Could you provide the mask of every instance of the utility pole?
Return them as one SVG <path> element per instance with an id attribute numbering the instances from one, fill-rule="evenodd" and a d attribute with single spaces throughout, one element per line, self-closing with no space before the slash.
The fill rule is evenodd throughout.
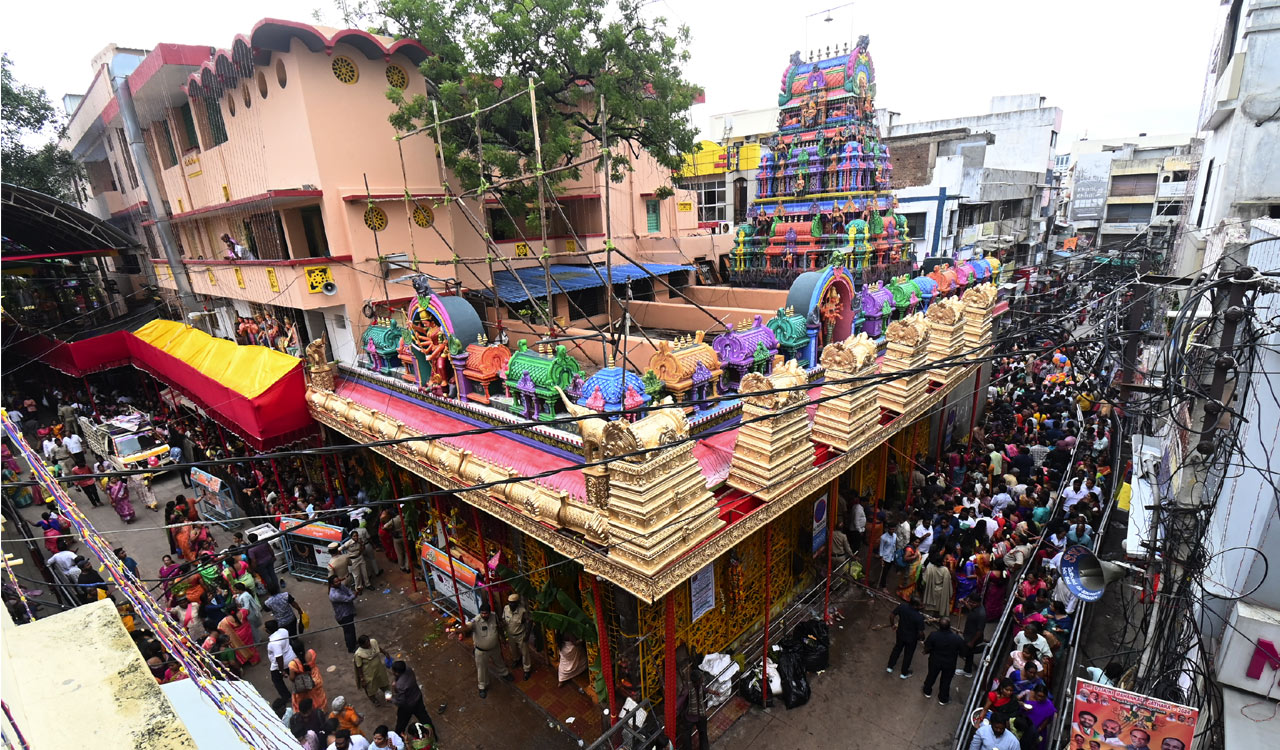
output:
<path id="1" fill-rule="evenodd" d="M 192 314 L 200 310 L 201 306 L 193 291 L 183 263 L 177 250 L 177 245 L 172 234 L 169 216 L 142 135 L 127 76 L 117 79 L 116 93 L 128 143 L 133 160 L 139 172 L 147 199 L 178 294 L 179 302 L 185 322 L 190 323 Z"/>
<path id="2" fill-rule="evenodd" d="M 1242 266 L 1235 268 L 1226 292 L 1226 305 L 1223 317 L 1222 331 L 1218 346 L 1218 355 L 1214 364 L 1214 372 L 1209 391 L 1210 398 L 1203 407 L 1204 419 L 1201 431 L 1201 439 L 1196 448 L 1203 455 L 1211 455 L 1216 449 L 1215 438 L 1221 416 L 1228 406 L 1224 402 L 1227 378 L 1230 371 L 1237 367 L 1237 362 L 1233 354 L 1239 325 L 1248 315 L 1243 303 L 1246 289 L 1255 274 L 1254 268 Z"/>

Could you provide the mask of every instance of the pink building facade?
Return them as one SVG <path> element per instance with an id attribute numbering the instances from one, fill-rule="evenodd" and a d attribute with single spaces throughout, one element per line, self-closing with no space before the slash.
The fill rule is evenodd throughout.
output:
<path id="1" fill-rule="evenodd" d="M 114 87 L 127 75 L 153 168 L 191 286 L 205 300 L 205 327 L 228 339 L 248 333 L 291 352 L 324 333 L 335 358 L 352 364 L 360 355 L 360 336 L 370 317 L 391 314 L 415 293 L 409 278 L 423 272 L 439 279 L 432 291 L 467 296 L 490 327 L 518 329 L 531 301 L 509 300 L 495 290 L 511 284 L 520 269 L 538 265 L 540 239 L 502 225 L 497 204 L 468 199 L 465 209 L 449 201 L 431 137 L 425 133 L 399 139 L 387 117 L 395 110 L 386 93 L 393 86 L 409 96 L 427 93 L 418 66 L 429 53 L 417 42 L 266 18 L 210 57 L 208 48 L 161 45 L 147 54 L 135 50 L 115 74 L 104 61 L 73 119 L 68 138 L 85 161 L 90 178 L 88 205 L 102 216 L 133 216 L 126 224 L 151 252 L 141 271 L 163 289 L 177 289 L 142 189 L 131 176 Z M 640 263 L 662 260 L 666 269 L 682 263 L 673 238 L 697 231 L 696 206 L 691 192 L 660 200 L 655 194 L 672 180 L 652 160 L 641 159 L 625 181 L 610 188 L 614 244 Z M 558 197 L 562 212 L 551 206 L 547 247 L 557 263 L 585 265 L 588 256 L 572 254 L 605 248 L 604 175 L 589 168 Z M 568 292 L 553 284 L 551 309 L 565 328 L 602 306 L 571 303 Z M 229 259 L 224 234 L 243 250 L 244 259 Z M 539 281 L 532 297 L 545 296 L 545 285 Z M 481 263 L 488 253 L 507 262 Z"/>

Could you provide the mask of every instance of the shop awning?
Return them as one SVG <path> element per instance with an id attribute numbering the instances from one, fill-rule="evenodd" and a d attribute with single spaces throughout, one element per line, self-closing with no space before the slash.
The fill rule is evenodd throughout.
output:
<path id="1" fill-rule="evenodd" d="M 317 428 L 305 405 L 305 383 L 300 359 L 262 346 L 241 346 L 175 321 L 156 319 L 133 332 L 120 331 L 75 342 L 57 342 L 42 336 L 29 336 L 18 348 L 24 353 L 74 377 L 128 364 L 146 371 L 198 406 L 205 414 L 261 451 L 312 435 Z"/>

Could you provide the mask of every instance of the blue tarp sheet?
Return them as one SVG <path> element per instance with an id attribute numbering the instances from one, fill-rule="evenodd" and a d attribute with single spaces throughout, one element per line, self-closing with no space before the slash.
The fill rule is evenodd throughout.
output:
<path id="1" fill-rule="evenodd" d="M 518 302 L 528 300 L 530 291 L 535 298 L 545 297 L 546 284 L 542 267 L 535 266 L 516 270 L 514 274 L 510 271 L 495 271 L 494 276 L 494 286 L 498 299 L 504 302 Z M 554 264 L 549 267 L 552 278 L 551 288 L 553 294 L 605 286 L 601 278 L 608 279 L 609 275 L 604 265 L 595 266 L 599 271 L 599 275 L 588 266 L 560 265 Z M 693 270 L 693 266 L 683 265 L 648 263 L 640 267 L 630 264 L 613 264 L 612 269 L 612 282 L 617 284 L 638 279 L 648 278 L 650 274 L 661 276 L 672 272 Z M 493 298 L 493 292 L 486 289 L 479 292 Z"/>

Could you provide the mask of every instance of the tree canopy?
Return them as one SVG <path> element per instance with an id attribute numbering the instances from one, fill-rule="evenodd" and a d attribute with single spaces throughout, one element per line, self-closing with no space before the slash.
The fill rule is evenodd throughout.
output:
<path id="1" fill-rule="evenodd" d="M 598 161 L 561 170 L 596 155 L 606 129 L 611 146 L 612 180 L 619 181 L 645 151 L 665 169 L 679 170 L 683 155 L 694 150 L 696 132 L 685 116 L 700 90 L 684 79 L 682 67 L 689 59 L 687 27 L 668 30 L 665 18 L 643 19 L 638 0 L 381 0 L 376 0 L 361 17 L 379 33 L 416 38 L 433 54 L 422 64 L 430 95 L 407 98 L 394 89 L 388 92 L 399 108 L 390 121 L 403 132 L 431 125 L 433 100 L 442 121 L 460 117 L 442 126 L 443 158 L 467 192 L 535 171 L 531 105 L 526 92 L 529 78 L 534 81 L 544 169 L 551 187 L 581 176 L 581 168 L 604 168 Z M 499 186 L 494 192 L 515 217 L 537 227 L 535 179 Z M 465 116 L 515 95 L 512 99 L 480 115 L 478 137 L 475 118 Z M 607 123 L 598 106 L 601 94 L 606 100 Z"/>
<path id="2" fill-rule="evenodd" d="M 75 179 L 81 170 L 70 153 L 59 147 L 53 137 L 62 124 L 44 89 L 22 84 L 13 78 L 10 59 L 6 53 L 0 60 L 0 124 L 0 149 L 0 169 L 4 180 L 72 203 L 77 202 Z M 23 143 L 41 136 L 52 137 L 43 146 L 34 149 Z"/>

